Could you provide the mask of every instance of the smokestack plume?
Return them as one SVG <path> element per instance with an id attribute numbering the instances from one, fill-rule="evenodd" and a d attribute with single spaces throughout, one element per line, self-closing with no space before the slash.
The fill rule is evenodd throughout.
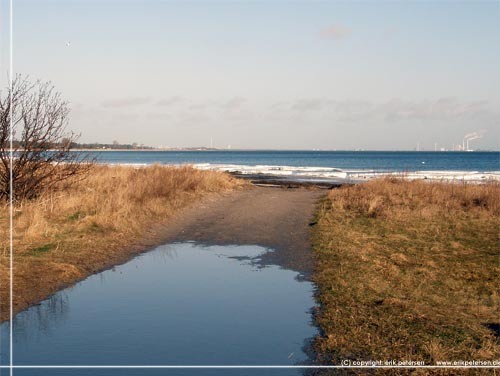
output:
<path id="1" fill-rule="evenodd" d="M 465 135 L 463 139 L 462 150 L 467 151 L 469 150 L 469 141 L 470 141 L 482 138 L 485 132 L 485 130 L 481 130 L 477 132 L 473 132 Z"/>

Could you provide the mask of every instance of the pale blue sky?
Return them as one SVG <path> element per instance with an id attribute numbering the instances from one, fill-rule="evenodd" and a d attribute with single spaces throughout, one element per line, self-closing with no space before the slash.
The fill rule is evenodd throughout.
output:
<path id="1" fill-rule="evenodd" d="M 472 147 L 498 149 L 500 144 L 500 8 L 499 1 L 441 2 L 239 1 L 222 1 L 14 0 L 14 71 L 52 82 L 72 104 L 70 128 L 82 133 L 81 141 L 140 143 L 156 146 L 208 146 L 212 136 L 217 147 L 297 149 L 414 149 L 418 141 L 423 148 L 451 147 L 452 143 L 461 143 L 464 134 L 484 130 L 484 138 L 471 142 Z M 2 23 L 2 72 L 7 71 L 5 27 Z M 2 0 L 2 21 L 5 17 L 7 1 Z"/>

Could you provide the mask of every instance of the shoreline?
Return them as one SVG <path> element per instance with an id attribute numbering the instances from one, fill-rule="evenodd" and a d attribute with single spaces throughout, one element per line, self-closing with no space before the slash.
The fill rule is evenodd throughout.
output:
<path id="1" fill-rule="evenodd" d="M 277 184 L 296 184 L 315 185 L 326 187 L 337 187 L 345 184 L 350 185 L 383 178 L 394 178 L 411 181 L 416 180 L 423 180 L 435 182 L 456 183 L 468 183 L 479 184 L 495 182 L 500 182 L 500 171 L 477 171 L 455 170 L 426 170 L 404 171 L 351 170 L 334 168 L 316 167 L 274 166 L 217 165 L 205 164 L 192 164 L 194 168 L 211 171 L 226 172 L 236 177 L 260 182 L 273 181 Z"/>

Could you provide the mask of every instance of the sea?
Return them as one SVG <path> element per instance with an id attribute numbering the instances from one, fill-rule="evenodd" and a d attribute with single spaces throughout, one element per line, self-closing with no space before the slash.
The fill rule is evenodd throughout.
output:
<path id="1" fill-rule="evenodd" d="M 445 152 L 401 151 L 335 151 L 253 150 L 212 150 L 190 151 L 120 151 L 103 150 L 89 152 L 97 159 L 98 163 L 129 165 L 140 167 L 155 164 L 180 166 L 189 165 L 199 169 L 231 172 L 241 174 L 275 176 L 293 180 L 328 181 L 362 181 L 386 175 L 395 175 L 413 179 L 448 180 L 481 182 L 494 180 L 500 182 L 500 152 Z"/>

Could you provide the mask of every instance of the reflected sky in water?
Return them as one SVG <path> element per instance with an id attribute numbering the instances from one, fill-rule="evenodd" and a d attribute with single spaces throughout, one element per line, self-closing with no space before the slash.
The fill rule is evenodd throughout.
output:
<path id="1" fill-rule="evenodd" d="M 317 333 L 311 322 L 310 310 L 314 305 L 312 283 L 297 280 L 297 273 L 274 266 L 263 267 L 256 262 L 265 249 L 257 246 L 202 246 L 191 242 L 161 246 L 122 265 L 90 277 L 17 315 L 14 320 L 14 363 L 20 365 L 108 365 L 112 364 L 127 365 L 292 365 L 308 361 L 302 347 Z M 294 375 L 302 373 L 296 370 L 108 370 L 18 370 L 15 375 L 195 375 Z M 1 326 L 2 350 L 8 349 L 8 323 Z M 7 354 L 2 354 L 2 364 L 8 364 Z"/>

